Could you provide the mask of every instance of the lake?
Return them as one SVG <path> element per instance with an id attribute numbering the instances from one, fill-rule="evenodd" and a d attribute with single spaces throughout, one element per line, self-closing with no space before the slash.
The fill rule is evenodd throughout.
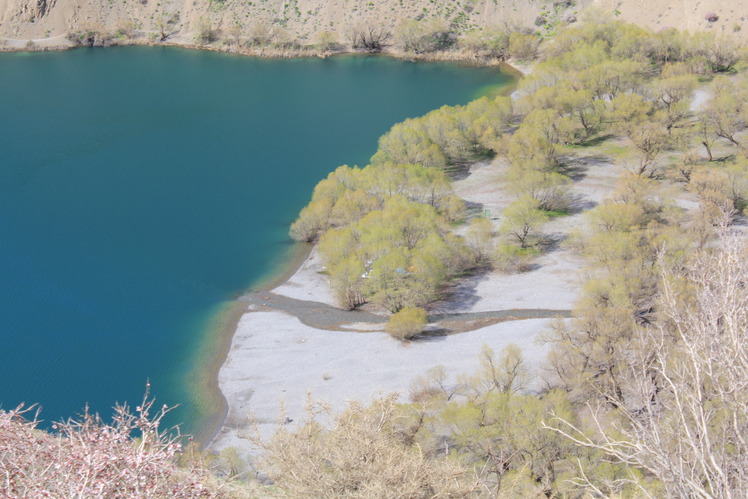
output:
<path id="1" fill-rule="evenodd" d="M 22 402 L 40 404 L 46 423 L 80 413 L 86 405 L 108 418 L 115 402 L 139 403 L 148 379 L 159 404 L 181 404 L 171 417 L 191 433 L 219 407 L 197 407 L 195 360 L 221 308 L 263 277 L 283 266 L 291 247 L 287 228 L 310 197 L 313 185 L 342 163 L 364 165 L 376 149 L 377 139 L 395 123 L 447 104 L 461 104 L 510 82 L 512 78 L 498 70 L 445 63 L 411 63 L 383 57 L 347 57 L 271 60 L 171 48 L 124 47 L 39 53 L 0 54 L 0 408 L 10 409 Z"/>

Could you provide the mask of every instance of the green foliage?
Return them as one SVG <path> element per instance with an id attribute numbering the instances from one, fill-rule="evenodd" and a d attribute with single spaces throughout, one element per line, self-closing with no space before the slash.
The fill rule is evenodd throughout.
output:
<path id="1" fill-rule="evenodd" d="M 317 42 L 319 46 L 322 50 L 333 52 L 341 49 L 341 45 L 338 39 L 335 34 L 329 31 L 320 31 L 317 36 Z"/>
<path id="2" fill-rule="evenodd" d="M 541 130 L 537 130 L 529 126 L 521 126 L 512 136 L 508 137 L 507 156 L 513 168 L 524 170 L 557 171 L 559 164 L 559 149 L 557 145 L 550 140 Z"/>
<path id="3" fill-rule="evenodd" d="M 713 224 L 718 224 L 723 213 L 740 212 L 745 209 L 748 198 L 748 161 L 744 156 L 723 166 L 715 167 L 708 167 L 704 166 L 696 168 L 690 175 L 688 189 L 698 195 L 703 208 L 708 214 Z"/>
<path id="4" fill-rule="evenodd" d="M 517 491 L 515 477 L 526 473 L 530 479 L 526 482 L 532 489 L 532 494 L 552 495 L 555 488 L 556 468 L 561 457 L 571 458 L 574 454 L 572 444 L 560 436 L 543 428 L 541 423 L 546 419 L 550 419 L 551 412 L 573 418 L 570 405 L 562 391 L 551 391 L 541 398 L 529 395 L 514 395 L 504 392 L 488 392 L 469 402 L 450 402 L 438 416 L 440 422 L 447 425 L 452 430 L 453 453 L 464 461 L 483 471 L 483 481 L 495 494 L 501 491 L 512 495 Z"/>
<path id="5" fill-rule="evenodd" d="M 427 324 L 427 317 L 425 309 L 414 307 L 406 307 L 391 316 L 386 325 L 386 331 L 392 336 L 401 340 L 409 340 L 421 333 Z"/>
<path id="6" fill-rule="evenodd" d="M 710 100 L 703 118 L 712 134 L 719 138 L 725 139 L 736 146 L 741 147 L 738 134 L 745 126 L 748 116 L 748 87 L 744 81 L 739 81 L 723 76 L 717 76 L 712 83 L 712 90 L 714 94 L 714 98 Z"/>
<path id="7" fill-rule="evenodd" d="M 310 204 L 303 208 L 296 221 L 291 225 L 290 234 L 293 239 L 299 241 L 312 242 L 317 236 L 319 231 L 327 227 L 329 223 L 329 216 L 334 202 L 328 198 L 322 198 L 317 200 L 313 200 Z"/>
<path id="8" fill-rule="evenodd" d="M 462 239 L 448 233 L 445 219 L 430 205 L 411 201 L 400 194 L 387 199 L 381 209 L 373 210 L 360 219 L 344 227 L 328 229 L 320 240 L 320 253 L 328 269 L 331 285 L 341 304 L 347 308 L 353 308 L 369 299 L 393 312 L 408 306 L 423 306 L 436 298 L 439 287 L 444 280 L 462 271 L 474 263 L 472 255 Z"/>
<path id="9" fill-rule="evenodd" d="M 521 84 L 521 97 L 514 106 L 507 98 L 482 98 L 465 106 L 445 107 L 393 127 L 380 141 L 380 148 L 366 169 L 342 167 L 317 186 L 312 200 L 292 229 L 296 238 L 311 239 L 321 232 L 320 247 L 337 298 L 348 309 L 370 300 L 394 312 L 392 322 L 435 300 L 444 282 L 476 264 L 492 259 L 495 268 L 510 271 L 525 270 L 541 250 L 543 223 L 571 209 L 570 185 L 578 173 L 572 157 L 582 145 L 586 155 L 614 153 L 627 169 L 610 196 L 582 215 L 586 225 L 565 242 L 589 262 L 573 319 L 556 322 L 542 338 L 552 345 L 546 364 L 548 386 L 560 388 L 535 396 L 521 394 L 527 373 L 520 350 L 512 345 L 497 356 L 487 347 L 481 354 L 479 371 L 451 385 L 439 369 L 414 382 L 413 405 L 401 407 L 398 432 L 429 455 L 443 451 L 480 471 L 481 490 L 496 496 L 580 496 L 585 485 L 596 495 L 635 496 L 641 487 L 654 496 L 663 496 L 672 484 L 654 469 L 673 458 L 678 427 L 691 421 L 668 417 L 664 411 L 674 396 L 662 373 L 693 353 L 677 346 L 690 330 L 677 316 L 664 316 L 661 296 L 670 293 L 684 315 L 695 309 L 694 284 L 666 276 L 679 273 L 696 248 L 711 250 L 716 226 L 727 224 L 748 205 L 748 162 L 744 155 L 744 132 L 748 118 L 748 84 L 744 75 L 714 76 L 703 111 L 691 110 L 691 98 L 708 73 L 734 71 L 738 55 L 732 44 L 710 34 L 689 36 L 671 28 L 655 33 L 616 21 L 599 20 L 566 28 L 543 50 L 547 56 Z M 464 231 L 464 240 L 450 232 L 448 224 L 464 216 L 464 204 L 452 193 L 444 171 L 496 153 L 506 157 L 506 190 L 517 198 L 502 211 L 497 248 L 492 252 L 494 227 L 488 219 L 476 216 Z M 537 50 L 536 37 L 487 30 L 464 37 L 460 46 L 498 57 L 531 55 Z M 631 467 L 638 457 L 616 460 L 617 453 L 653 430 L 668 437 L 657 441 L 660 462 Z M 709 399 L 707 413 L 714 428 L 730 427 L 724 403 Z M 670 199 L 669 190 L 687 190 L 698 205 L 687 214 Z M 599 405 L 603 417 L 593 429 L 585 425 L 590 413 L 579 408 L 584 401 Z M 587 448 L 573 447 L 561 420 L 580 430 L 576 437 Z M 705 321 L 719 324 L 719 334 L 733 330 L 719 316 Z M 598 443 L 604 433 L 609 442 L 627 436 L 616 449 Z M 684 149 L 696 142 L 709 158 Z M 707 390 L 717 382 L 713 378 L 703 384 L 685 385 Z M 417 33 L 427 23 L 415 22 L 407 27 Z M 680 183 L 661 182 L 663 171 Z M 403 335 L 417 334 L 421 320 Z M 657 360 L 651 352 L 673 352 Z M 670 381 L 682 375 L 671 371 Z"/>
<path id="10" fill-rule="evenodd" d="M 633 173 L 625 173 L 621 178 L 612 196 L 587 213 L 588 229 L 583 236 L 577 235 L 579 251 L 588 259 L 591 274 L 582 288 L 582 296 L 575 306 L 575 319 L 570 323 L 557 323 L 546 335 L 545 340 L 554 345 L 547 360 L 551 369 L 558 376 L 557 382 L 579 400 L 595 395 L 614 405 L 624 402 L 626 390 L 626 364 L 620 360 L 636 339 L 637 323 L 655 321 L 654 299 L 661 285 L 656 267 L 666 262 L 680 262 L 692 241 L 677 223 L 680 219 L 679 214 L 662 195 L 655 181 Z M 667 256 L 662 258 L 662 248 L 667 248 Z"/>
<path id="11" fill-rule="evenodd" d="M 418 164 L 431 168 L 445 169 L 450 166 L 459 165 L 490 153 L 500 135 L 507 127 L 512 117 L 511 99 L 500 96 L 492 99 L 484 97 L 473 102 L 466 106 L 445 106 L 420 118 L 410 119 L 393 126 L 389 132 L 380 138 L 378 152 L 370 159 L 373 165 L 390 162 L 398 164 Z"/>
<path id="12" fill-rule="evenodd" d="M 291 226 L 290 233 L 295 240 L 311 242 L 321 235 L 320 250 L 328 270 L 331 286 L 340 304 L 349 310 L 369 300 L 395 312 L 407 306 L 424 306 L 436 298 L 440 287 L 445 280 L 464 271 L 486 256 L 485 240 L 475 245 L 472 252 L 461 238 L 449 233 L 446 222 L 460 222 L 465 216 L 464 202 L 453 194 L 444 170 L 450 165 L 456 165 L 489 154 L 512 119 L 512 101 L 505 97 L 490 98 L 484 97 L 464 106 L 444 107 L 421 118 L 412 119 L 396 125 L 380 139 L 379 150 L 372 158 L 372 164 L 363 169 L 341 166 L 315 187 L 311 201 Z"/>
<path id="13" fill-rule="evenodd" d="M 355 222 L 371 211 L 381 208 L 384 202 L 391 197 L 400 196 L 416 203 L 429 205 L 451 221 L 459 219 L 461 208 L 461 202 L 455 200 L 446 176 L 443 172 L 418 165 L 402 165 L 387 163 L 377 166 L 370 166 L 362 169 L 345 166 L 339 167 L 315 187 L 310 204 L 305 207 L 291 227 L 291 236 L 298 241 L 313 241 L 319 234 L 331 227 L 340 227 Z"/>
<path id="14" fill-rule="evenodd" d="M 433 142 L 419 122 L 415 120 L 406 120 L 405 122 L 395 125 L 387 134 L 380 138 L 378 151 L 371 159 L 372 164 L 378 164 L 389 162 L 405 164 L 409 163 L 420 164 L 427 167 L 444 169 L 447 165 L 447 158 L 439 146 Z"/>
<path id="15" fill-rule="evenodd" d="M 476 374 L 467 380 L 468 389 L 477 397 L 494 392 L 511 394 L 526 390 L 530 375 L 529 369 L 525 362 L 521 349 L 515 343 L 510 343 L 497 355 L 488 345 L 483 345 L 479 357 L 479 368 Z"/>
<path id="16" fill-rule="evenodd" d="M 530 269 L 530 263 L 540 252 L 537 248 L 529 247 L 525 248 L 509 243 L 500 242 L 496 247 L 496 250 L 493 256 L 493 264 L 496 269 L 507 273 L 524 272 Z"/>

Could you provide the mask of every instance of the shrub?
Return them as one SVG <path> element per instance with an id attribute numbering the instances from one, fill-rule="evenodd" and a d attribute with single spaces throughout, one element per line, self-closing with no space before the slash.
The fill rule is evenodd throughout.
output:
<path id="1" fill-rule="evenodd" d="M 704 19 L 709 22 L 711 23 L 716 22 L 719 18 L 719 16 L 714 12 L 709 12 L 705 15 Z"/>
<path id="2" fill-rule="evenodd" d="M 125 405 L 117 405 L 112 423 L 106 423 L 98 416 L 85 412 L 79 418 L 53 424 L 54 434 L 49 434 L 38 429 L 39 420 L 35 417 L 27 419 L 32 410 L 21 407 L 8 411 L 0 411 L 0 476 L 5 477 L 0 482 L 0 497 L 219 497 L 218 488 L 208 474 L 191 463 L 185 468 L 178 468 L 177 461 L 183 454 L 181 439 L 171 430 L 164 430 L 159 427 L 169 407 L 157 408 L 147 394 L 134 413 Z"/>
<path id="3" fill-rule="evenodd" d="M 509 35 L 509 52 L 511 57 L 521 60 L 528 60 L 536 58 L 538 48 L 541 40 L 540 37 L 530 34 L 525 34 L 514 32 Z"/>
<path id="4" fill-rule="evenodd" d="M 426 310 L 416 307 L 406 307 L 391 316 L 386 326 L 387 332 L 394 337 L 403 340 L 407 340 L 411 339 L 423 331 L 427 323 Z"/>
<path id="5" fill-rule="evenodd" d="M 197 25 L 198 33 L 196 36 L 196 41 L 201 44 L 208 44 L 214 42 L 218 39 L 218 32 L 213 26 L 209 18 L 202 17 L 198 22 L 198 27 Z"/>
<path id="6" fill-rule="evenodd" d="M 291 432 L 284 426 L 268 441 L 263 441 L 258 435 L 253 439 L 265 451 L 261 464 L 281 493 L 274 497 L 335 498 L 378 498 L 473 497 L 477 492 L 476 484 L 467 467 L 448 457 L 425 452 L 397 425 L 403 421 L 403 411 L 397 403 L 397 397 L 393 395 L 377 400 L 368 408 L 352 402 L 346 410 L 334 416 L 327 410 L 310 403 L 306 419 L 298 430 Z M 330 425 L 323 425 L 320 421 L 331 421 Z"/>
<path id="7" fill-rule="evenodd" d="M 533 257 L 537 256 L 539 252 L 536 248 L 524 248 L 511 244 L 498 244 L 494 258 L 494 266 L 497 270 L 508 273 L 525 272 L 530 270 L 530 263 Z"/>

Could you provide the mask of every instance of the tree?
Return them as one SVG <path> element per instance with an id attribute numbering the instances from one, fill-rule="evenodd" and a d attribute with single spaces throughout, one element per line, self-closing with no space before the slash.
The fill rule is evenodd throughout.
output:
<path id="1" fill-rule="evenodd" d="M 694 130 L 694 133 L 700 143 L 705 149 L 707 153 L 709 162 L 713 161 L 713 146 L 715 142 L 719 137 L 717 136 L 713 117 L 708 113 L 699 113 L 696 119 Z"/>
<path id="2" fill-rule="evenodd" d="M 392 34 L 388 29 L 381 25 L 376 25 L 364 23 L 358 23 L 349 27 L 346 32 L 346 36 L 354 49 L 361 49 L 370 52 L 379 52 L 387 47 Z"/>
<path id="3" fill-rule="evenodd" d="M 471 385 L 479 387 L 477 392 L 482 393 L 496 392 L 501 393 L 515 393 L 525 391 L 530 377 L 530 372 L 523 355 L 520 347 L 512 342 L 502 349 L 498 357 L 490 347 L 483 345 L 479 355 L 480 369 L 472 381 Z"/>
<path id="4" fill-rule="evenodd" d="M 563 457 L 568 456 L 571 445 L 561 437 L 543 429 L 540 423 L 553 410 L 564 414 L 571 419 L 573 415 L 564 394 L 559 391 L 553 391 L 540 398 L 529 395 L 520 395 L 503 392 L 489 392 L 466 402 L 455 401 L 448 403 L 439 415 L 438 424 L 447 424 L 450 431 L 450 441 L 455 453 L 478 470 L 481 483 L 492 497 L 510 496 L 521 497 L 554 496 L 556 468 Z"/>
<path id="5" fill-rule="evenodd" d="M 571 201 L 569 190 L 571 179 L 565 175 L 553 171 L 531 170 L 522 170 L 512 166 L 508 172 L 509 190 L 518 197 L 529 196 L 538 201 L 538 208 L 545 211 L 564 211 L 568 209 Z"/>
<path id="6" fill-rule="evenodd" d="M 257 23 L 250 25 L 248 30 L 249 44 L 256 46 L 263 46 L 268 45 L 272 42 L 275 35 L 271 29 L 264 23 Z"/>
<path id="7" fill-rule="evenodd" d="M 329 31 L 320 31 L 317 36 L 317 42 L 319 46 L 323 51 L 328 52 L 332 52 L 340 50 L 341 46 L 336 35 Z"/>
<path id="8" fill-rule="evenodd" d="M 244 32 L 244 28 L 237 18 L 235 19 L 231 26 L 229 30 L 229 34 L 233 43 L 237 48 L 242 46 L 242 37 Z"/>
<path id="9" fill-rule="evenodd" d="M 472 52 L 479 56 L 488 58 L 505 59 L 509 57 L 509 37 L 502 29 L 494 27 L 490 27 L 479 31 L 477 30 L 472 31 L 458 40 L 459 47 L 463 48 Z"/>
<path id="10" fill-rule="evenodd" d="M 472 158 L 474 143 L 468 140 L 461 130 L 455 117 L 457 113 L 455 109 L 446 106 L 438 110 L 430 112 L 421 119 L 422 126 L 431 141 L 438 146 L 446 157 L 449 164 L 456 164 L 461 163 Z"/>
<path id="11" fill-rule="evenodd" d="M 166 12 L 160 12 L 157 16 L 154 22 L 159 35 L 159 41 L 165 41 L 170 36 L 177 32 L 178 28 L 177 24 L 180 17 L 179 12 L 175 12 L 171 14 L 167 14 Z"/>
<path id="12" fill-rule="evenodd" d="M 329 198 L 323 198 L 312 202 L 300 211 L 299 218 L 290 226 L 290 234 L 293 239 L 297 241 L 311 242 L 316 239 L 320 231 L 326 229 L 329 225 L 329 217 L 334 203 Z"/>
<path id="13" fill-rule="evenodd" d="M 642 119 L 619 122 L 618 129 L 629 138 L 637 153 L 635 166 L 633 170 L 640 175 L 648 174 L 651 178 L 657 174 L 657 160 L 661 153 L 672 145 L 673 139 L 667 126 L 667 113 L 657 113 Z"/>
<path id="14" fill-rule="evenodd" d="M 371 163 L 375 165 L 391 162 L 397 164 L 418 164 L 428 167 L 444 169 L 447 165 L 447 159 L 441 148 L 431 140 L 420 121 L 411 119 L 399 124 L 394 125 L 390 131 L 380 138 L 378 152 L 371 158 Z"/>
<path id="15" fill-rule="evenodd" d="M 540 131 L 535 129 L 530 126 L 520 126 L 514 134 L 506 138 L 506 154 L 513 168 L 516 168 L 521 171 L 531 170 L 550 171 L 557 171 L 559 164 L 559 152 L 557 144 L 551 141 Z"/>
<path id="16" fill-rule="evenodd" d="M 328 268 L 328 273 L 330 282 L 330 286 L 339 304 L 347 310 L 351 310 L 362 304 L 366 301 L 362 276 L 365 274 L 366 270 L 364 263 L 353 254 Z"/>
<path id="17" fill-rule="evenodd" d="M 515 239 L 523 249 L 535 244 L 535 241 L 542 225 L 548 220 L 548 216 L 544 211 L 540 210 L 540 202 L 529 196 L 524 196 L 510 204 L 504 209 L 501 216 L 503 221 L 501 225 L 500 232 L 506 234 Z"/>
<path id="18" fill-rule="evenodd" d="M 478 154 L 486 154 L 490 152 L 495 152 L 497 142 L 502 133 L 508 129 L 513 117 L 512 102 L 510 98 L 501 96 L 491 99 L 485 96 L 471 102 L 465 106 L 457 109 L 454 116 L 460 130 L 465 137 L 473 146 Z"/>
<path id="19" fill-rule="evenodd" d="M 708 104 L 704 114 L 716 136 L 727 140 L 736 146 L 742 147 L 736 134 L 745 128 L 746 118 L 746 99 L 744 93 L 730 80 L 723 76 L 717 76 L 712 85 L 715 96 Z"/>
<path id="20" fill-rule="evenodd" d="M 553 344 L 548 361 L 554 384 L 570 391 L 573 399 L 582 400 L 596 399 L 616 407 L 625 402 L 628 379 L 624 368 L 627 364 L 626 353 L 634 338 L 637 325 L 656 321 L 655 297 L 659 284 L 656 273 L 658 247 L 668 247 L 668 258 L 676 262 L 682 259 L 691 242 L 677 225 L 669 228 L 665 202 L 661 197 L 653 180 L 629 172 L 620 179 L 612 197 L 586 213 L 589 228 L 578 244 L 582 253 L 589 261 L 590 276 L 582 287 L 581 297 L 575 305 L 574 320 L 556 323 L 544 336 L 544 340 Z"/>

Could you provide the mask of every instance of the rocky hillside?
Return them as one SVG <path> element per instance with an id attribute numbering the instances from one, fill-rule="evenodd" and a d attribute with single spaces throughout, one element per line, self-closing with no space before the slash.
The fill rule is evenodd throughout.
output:
<path id="1" fill-rule="evenodd" d="M 321 43 L 351 45 L 351 32 L 362 29 L 393 34 L 404 20 L 432 20 L 443 23 L 458 34 L 485 28 L 534 31 L 544 35 L 551 34 L 561 23 L 576 21 L 594 8 L 594 16 L 612 16 L 657 30 L 668 27 L 691 30 L 708 30 L 748 40 L 747 12 L 740 7 L 742 0 L 665 0 L 654 2 L 643 0 L 0 0 L 0 49 L 62 47 L 71 45 L 71 33 L 85 44 L 166 42 L 185 46 L 197 42 L 210 43 L 219 48 L 252 41 L 307 45 Z"/>

